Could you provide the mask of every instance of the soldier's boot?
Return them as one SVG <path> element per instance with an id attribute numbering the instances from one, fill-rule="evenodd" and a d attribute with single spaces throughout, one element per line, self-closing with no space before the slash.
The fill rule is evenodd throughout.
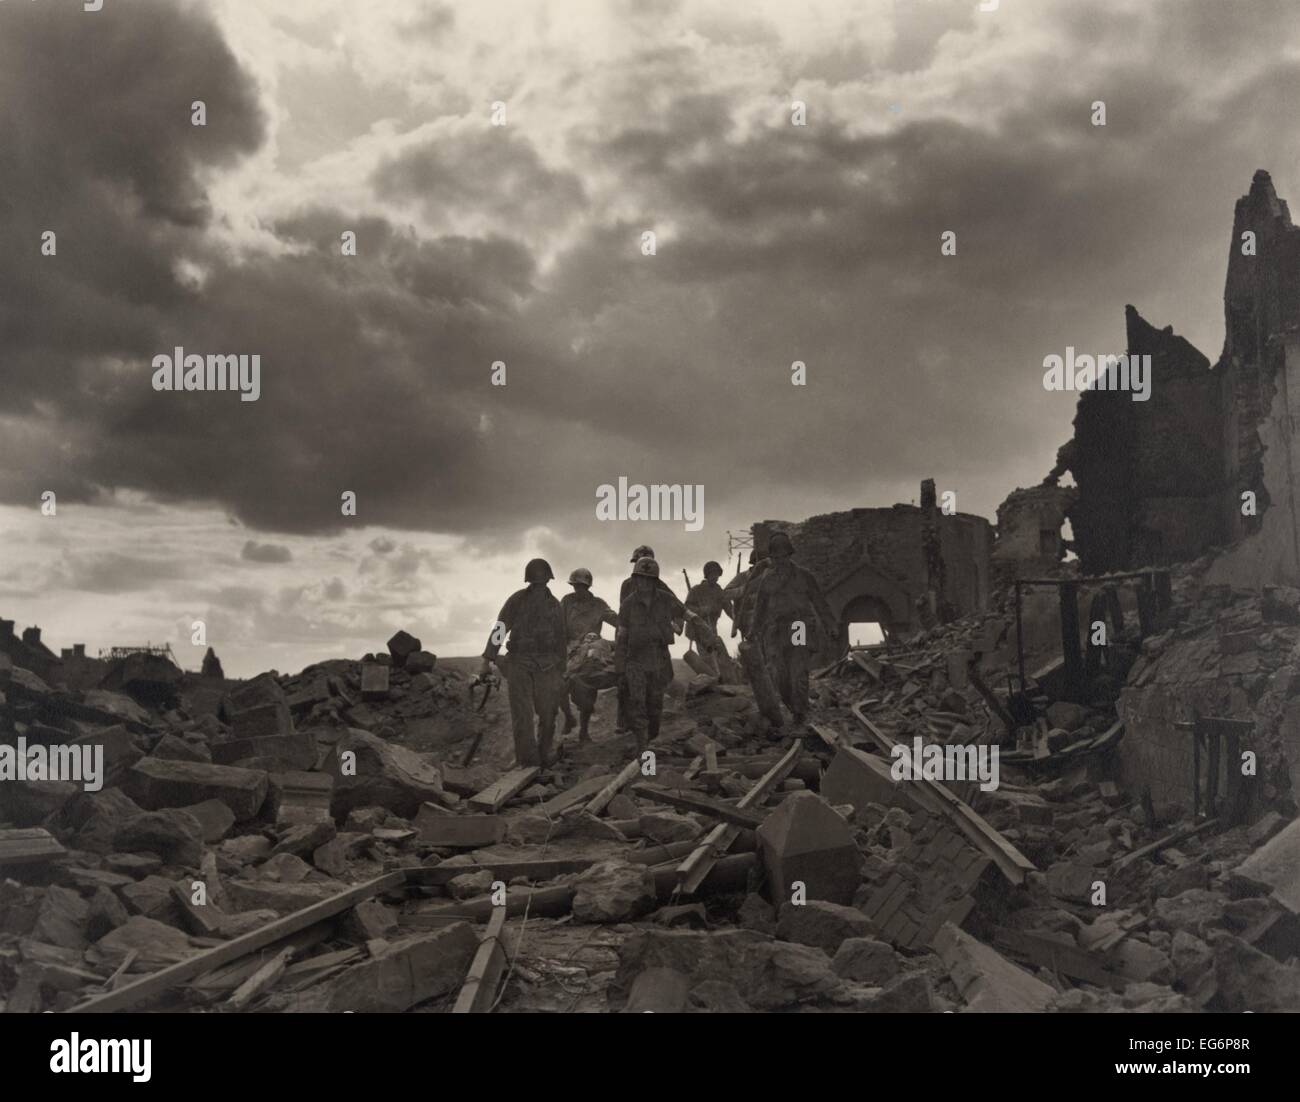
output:
<path id="1" fill-rule="evenodd" d="M 590 742 L 589 727 L 589 723 L 591 716 L 591 712 L 580 712 L 579 735 L 579 743 L 584 744 Z"/>
<path id="2" fill-rule="evenodd" d="M 640 746 L 640 750 L 644 750 L 648 744 L 653 742 L 658 737 L 660 730 L 660 716 L 654 716 L 647 719 L 647 732 L 645 740 L 645 745 Z"/>

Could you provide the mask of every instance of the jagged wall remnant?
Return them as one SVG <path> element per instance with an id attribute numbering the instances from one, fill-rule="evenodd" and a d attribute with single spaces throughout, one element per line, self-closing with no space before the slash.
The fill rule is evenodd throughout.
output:
<path id="1" fill-rule="evenodd" d="M 1190 561 L 1215 548 L 1232 545 L 1215 566 L 1213 580 L 1251 586 L 1300 582 L 1300 545 L 1293 488 L 1298 476 L 1295 454 L 1295 411 L 1289 394 L 1300 385 L 1300 235 L 1266 171 L 1258 171 L 1249 192 L 1236 205 L 1225 291 L 1225 345 L 1215 366 L 1171 327 L 1156 330 L 1131 306 L 1126 307 L 1127 353 L 1151 356 L 1151 399 L 1133 402 L 1130 392 L 1092 389 L 1079 396 L 1074 437 L 1061 451 L 1054 474 L 1071 471 L 1079 494 L 1069 513 L 1082 571 L 1089 574 Z M 1243 494 L 1253 494 L 1253 508 L 1243 509 Z"/>

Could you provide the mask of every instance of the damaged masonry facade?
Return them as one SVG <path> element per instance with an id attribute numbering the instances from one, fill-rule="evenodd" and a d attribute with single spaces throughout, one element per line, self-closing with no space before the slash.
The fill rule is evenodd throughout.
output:
<path id="1" fill-rule="evenodd" d="M 1043 484 L 1009 494 L 996 521 L 942 510 L 933 481 L 922 483 L 920 502 L 753 525 L 758 558 L 781 532 L 824 595 L 834 622 L 818 644 L 806 723 L 774 723 L 728 657 L 682 662 L 646 753 L 614 729 L 614 693 L 600 692 L 588 742 L 561 735 L 556 762 L 519 767 L 513 761 L 505 694 L 468 659 L 439 659 L 403 630 L 381 652 L 237 682 L 210 651 L 201 674 L 184 673 L 159 648 L 129 648 L 90 660 L 79 645 L 56 658 L 35 629 L 0 626 L 0 915 L 0 1002 L 5 1012 L 174 1010 L 403 1012 L 1300 1011 L 1300 550 L 1292 389 L 1300 385 L 1300 234 L 1263 171 L 1236 207 L 1225 297 L 1227 340 L 1217 363 L 1127 308 L 1127 354 L 1151 358 L 1150 400 L 1103 388 L 1080 394 L 1074 432 Z M 58 762 L 95 762 L 96 783 L 51 774 Z M 882 643 L 851 643 L 849 624 L 879 624 Z M 1248 259 L 1237 246 L 1247 232 L 1259 243 Z"/>

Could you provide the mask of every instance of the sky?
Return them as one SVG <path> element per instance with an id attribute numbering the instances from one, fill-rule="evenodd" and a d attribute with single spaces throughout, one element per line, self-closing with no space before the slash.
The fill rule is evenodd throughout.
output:
<path id="1" fill-rule="evenodd" d="M 405 627 L 438 654 L 476 654 L 529 557 L 547 556 L 560 578 L 585 565 L 612 602 L 633 546 L 650 543 L 679 593 L 707 559 L 728 560 L 728 537 L 757 521 L 917 500 L 923 477 L 956 494 L 958 509 L 990 518 L 1009 491 L 1041 481 L 1070 432 L 1076 395 L 1043 390 L 1043 357 L 1066 351 L 1123 352 L 1125 304 L 1218 358 L 1233 203 L 1265 167 L 1284 198 L 1300 195 L 1300 24 L 1290 0 L 1006 0 L 984 13 L 977 0 L 436 2 L 432 0 L 108 0 L 94 13 L 73 2 L 0 3 L 0 617 L 40 625 L 51 647 L 169 642 L 184 666 L 197 669 L 196 619 L 232 676 L 368 652 Z M 259 355 L 261 394 L 155 391 L 153 358 L 177 347 L 199 354 Z M 703 486 L 703 523 L 597 519 L 597 488 L 619 481 Z"/>

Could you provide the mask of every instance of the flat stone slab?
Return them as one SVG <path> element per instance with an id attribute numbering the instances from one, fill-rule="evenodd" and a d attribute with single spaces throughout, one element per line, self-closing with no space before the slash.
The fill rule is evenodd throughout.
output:
<path id="1" fill-rule="evenodd" d="M 1293 913 L 1300 913 L 1300 819 L 1296 819 L 1257 850 L 1235 869 L 1235 874 L 1249 881 L 1267 886 L 1275 899 Z"/>
<path id="2" fill-rule="evenodd" d="M 129 795 L 145 809 L 154 810 L 170 807 L 186 807 L 212 799 L 220 800 L 228 806 L 238 821 L 250 819 L 257 815 L 267 795 L 269 776 L 264 772 L 212 764 L 145 758 L 132 767 L 125 786 Z"/>

